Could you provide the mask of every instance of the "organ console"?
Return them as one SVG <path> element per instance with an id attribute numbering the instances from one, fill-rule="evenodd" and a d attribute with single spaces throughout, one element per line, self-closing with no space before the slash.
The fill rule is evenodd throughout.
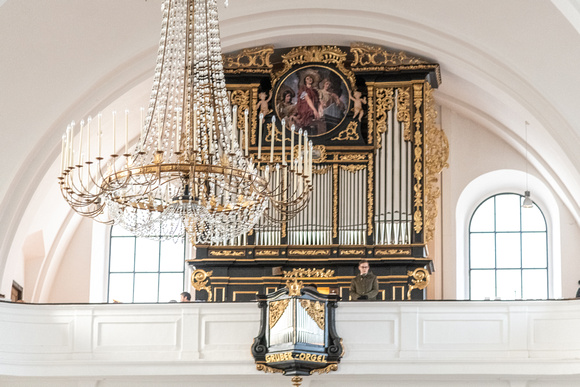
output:
<path id="1" fill-rule="evenodd" d="M 367 259 L 380 284 L 379 300 L 423 299 L 428 278 L 419 287 L 411 274 L 419 268 L 426 278 L 431 274 L 432 263 L 426 244 L 433 238 L 437 213 L 438 175 L 446 165 L 448 154 L 447 140 L 442 130 L 437 128 L 433 92 L 440 82 L 439 65 L 403 52 L 397 52 L 357 42 L 349 47 L 319 46 L 276 50 L 272 47 L 254 48 L 223 56 L 230 102 L 237 107 L 237 122 L 244 122 L 247 110 L 249 119 L 247 128 L 240 128 L 238 135 L 249 143 L 249 152 L 257 162 L 271 158 L 292 165 L 305 156 L 302 138 L 297 133 L 301 128 L 313 143 L 311 150 L 313 190 L 310 200 L 300 212 L 278 215 L 272 211 L 266 214 L 251 232 L 219 246 L 197 246 L 195 257 L 188 262 L 193 268 L 213 272 L 211 278 L 212 300 L 217 301 L 248 301 L 283 287 L 286 279 L 279 273 L 285 270 L 321 267 L 334 270 L 335 276 L 310 279 L 320 286 L 335 289 L 342 300 L 349 300 L 348 285 L 356 273 L 359 259 Z M 269 111 L 258 110 L 258 93 L 272 91 Z M 282 180 L 278 183 L 289 190 L 293 189 L 293 182 Z"/>

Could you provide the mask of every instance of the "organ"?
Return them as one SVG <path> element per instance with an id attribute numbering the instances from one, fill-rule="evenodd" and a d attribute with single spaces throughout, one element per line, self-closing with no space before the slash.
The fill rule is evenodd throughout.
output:
<path id="1" fill-rule="evenodd" d="M 426 245 L 434 236 L 439 191 L 438 175 L 447 163 L 448 145 L 444 132 L 437 127 L 433 91 L 441 82 L 439 65 L 403 52 L 397 52 L 357 42 L 349 47 L 321 46 L 278 49 L 263 46 L 223 56 L 230 102 L 237 107 L 237 123 L 248 122 L 239 126 L 238 135 L 256 161 L 272 158 L 297 167 L 300 158 L 311 157 L 313 188 L 310 200 L 303 208 L 290 210 L 280 215 L 270 212 L 247 234 L 219 246 L 197 246 L 195 257 L 188 262 L 194 268 L 213 272 L 210 289 L 214 301 L 247 301 L 285 286 L 282 272 L 300 268 L 332 269 L 336 275 L 326 278 L 303 278 L 336 292 L 344 299 L 348 299 L 348 286 L 361 259 L 368 259 L 380 283 L 379 300 L 423 299 L 432 266 Z M 314 146 L 308 150 L 298 133 L 299 128 L 307 133 Z M 280 179 L 279 185 L 288 190 L 293 190 L 293 182 Z M 272 94 L 266 110 L 259 93 Z"/>

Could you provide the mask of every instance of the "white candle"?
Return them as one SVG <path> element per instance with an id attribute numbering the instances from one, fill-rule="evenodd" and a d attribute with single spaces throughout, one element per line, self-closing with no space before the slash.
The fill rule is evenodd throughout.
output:
<path id="1" fill-rule="evenodd" d="M 271 129 L 271 146 L 270 159 L 270 163 L 273 163 L 274 148 L 275 138 L 275 126 L 276 118 L 274 115 L 271 120 L 272 124 Z"/>
<path id="2" fill-rule="evenodd" d="M 258 159 L 260 162 L 261 158 L 261 151 L 262 139 L 263 113 L 260 113 L 259 118 L 259 124 L 258 143 Z"/>
<path id="3" fill-rule="evenodd" d="M 90 155 L 91 141 L 91 127 L 92 117 L 89 116 L 87 121 L 88 121 L 87 143 L 87 160 L 90 161 L 91 159 Z"/>
<path id="4" fill-rule="evenodd" d="M 247 108 L 244 112 L 245 122 L 244 121 L 245 141 L 245 155 L 248 156 L 249 152 L 249 127 L 248 123 L 249 119 L 248 114 L 248 110 Z"/>
<path id="5" fill-rule="evenodd" d="M 77 165 L 82 165 L 81 152 L 82 154 L 82 146 L 83 134 L 84 120 L 81 120 L 80 125 L 79 140 L 78 157 L 78 161 Z"/>
<path id="6" fill-rule="evenodd" d="M 181 114 L 182 110 L 178 108 L 177 113 L 177 120 L 176 147 L 176 152 L 180 152 L 181 132 Z"/>
<path id="7" fill-rule="evenodd" d="M 301 170 L 302 164 L 301 160 L 302 158 L 302 136 L 303 132 L 302 129 L 299 129 L 298 134 L 298 160 L 297 173 L 299 173 L 299 174 L 303 171 Z"/>
<path id="8" fill-rule="evenodd" d="M 65 156 L 65 165 L 67 168 L 70 167 L 70 155 L 71 131 L 71 127 L 70 123 L 67 127 L 66 136 Z"/>
<path id="9" fill-rule="evenodd" d="M 285 129 L 286 131 L 285 124 L 285 119 L 282 119 L 281 122 L 282 140 L 282 164 L 284 165 L 288 164 L 286 163 L 285 146 L 285 138 L 286 140 L 285 133 Z"/>
<path id="10" fill-rule="evenodd" d="M 128 154 L 128 142 L 129 136 L 128 132 L 129 132 L 128 126 L 129 114 L 129 110 L 126 109 L 125 112 L 125 150 L 124 154 Z"/>
<path id="11" fill-rule="evenodd" d="M 62 175 L 64 171 L 65 160 L 65 156 L 66 136 L 64 133 L 62 137 L 61 154 L 61 167 L 60 169 Z"/>
<path id="12" fill-rule="evenodd" d="M 113 116 L 113 153 L 111 154 L 116 154 L 116 111 L 114 111 L 112 112 Z"/>
<path id="13" fill-rule="evenodd" d="M 102 157 L 101 146 L 102 134 L 101 125 L 102 119 L 102 115 L 100 112 L 98 115 L 98 127 L 97 131 L 98 151 L 98 157 L 100 158 Z"/>
<path id="14" fill-rule="evenodd" d="M 291 128 L 291 150 L 290 148 L 291 156 L 291 160 L 290 167 L 293 171 L 294 165 L 293 163 L 294 159 L 294 139 L 295 129 L 295 125 L 292 125 Z"/>

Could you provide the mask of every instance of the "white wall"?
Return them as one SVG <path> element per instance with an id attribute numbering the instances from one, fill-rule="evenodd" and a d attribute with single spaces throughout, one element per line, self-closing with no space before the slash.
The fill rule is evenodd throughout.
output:
<path id="1" fill-rule="evenodd" d="M 152 386 L 257 386 L 290 385 L 290 378 L 257 372 L 249 348 L 259 329 L 259 309 L 255 303 L 225 303 L 73 305 L 37 305 L 0 302 L 0 382 L 0 386 Z M 580 330 L 580 300 L 562 301 L 506 301 L 360 302 L 340 303 L 336 311 L 338 332 L 346 350 L 338 371 L 326 375 L 306 377 L 304 386 L 410 386 L 414 383 L 426 386 L 477 386 L 560 387 L 580 384 Z"/>

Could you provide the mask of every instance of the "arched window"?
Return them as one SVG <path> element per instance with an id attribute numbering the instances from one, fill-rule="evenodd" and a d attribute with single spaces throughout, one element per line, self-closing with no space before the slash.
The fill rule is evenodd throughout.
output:
<path id="1" fill-rule="evenodd" d="M 469 294 L 471 300 L 494 299 L 548 299 L 548 237 L 545 216 L 535 203 L 532 208 L 522 208 L 523 196 L 517 194 L 505 193 L 491 196 L 480 204 L 472 215 L 469 226 Z"/>
<path id="2" fill-rule="evenodd" d="M 113 302 L 117 301 L 127 303 L 136 302 L 168 302 L 172 300 L 178 300 L 180 293 L 184 290 L 185 272 L 185 237 L 162 241 L 132 236 L 120 227 L 114 225 L 111 229 L 110 242 L 108 288 L 107 302 Z"/>

